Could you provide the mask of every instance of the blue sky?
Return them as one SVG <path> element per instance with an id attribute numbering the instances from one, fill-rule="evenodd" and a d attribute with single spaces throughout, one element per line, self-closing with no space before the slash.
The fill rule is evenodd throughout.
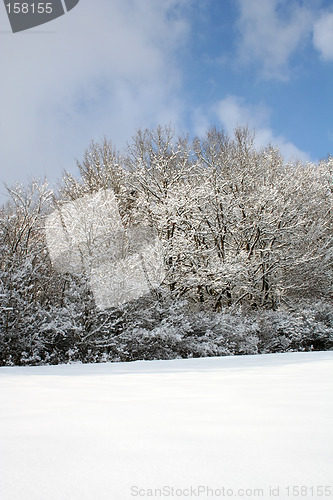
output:
<path id="1" fill-rule="evenodd" d="M 45 25 L 22 33 L 11 34 L 4 6 L 0 5 L 0 57 L 2 72 L 0 84 L 1 113 L 0 126 L 0 180 L 10 185 L 15 182 L 26 183 L 27 179 L 46 176 L 54 184 L 64 169 L 76 173 L 75 158 L 80 159 L 92 139 L 99 141 L 105 136 L 121 151 L 138 129 L 171 123 L 179 132 L 188 132 L 191 136 L 203 134 L 211 124 L 222 127 L 231 135 L 236 125 L 247 125 L 256 131 L 256 143 L 259 148 L 269 143 L 278 146 L 287 159 L 296 158 L 306 161 L 315 161 L 333 153 L 333 1 L 323 0 L 81 0 L 71 12 Z M 6 189 L 0 188 L 1 200 Z"/>

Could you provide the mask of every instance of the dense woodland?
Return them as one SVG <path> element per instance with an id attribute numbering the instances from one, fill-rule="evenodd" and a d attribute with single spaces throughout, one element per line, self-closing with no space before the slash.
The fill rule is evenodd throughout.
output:
<path id="1" fill-rule="evenodd" d="M 0 365 L 17 365 L 72 362 L 120 361 L 310 350 L 325 350 L 333 348 L 333 209 L 333 158 L 329 157 L 317 164 L 286 163 L 278 150 L 270 146 L 259 150 L 254 147 L 254 133 L 245 128 L 237 128 L 233 137 L 228 137 L 222 130 L 210 129 L 204 138 L 191 141 L 185 136 L 177 137 L 170 127 L 139 131 L 123 153 L 119 154 L 108 140 L 100 144 L 92 143 L 77 164 L 79 173 L 77 177 L 65 172 L 59 186 L 53 189 L 45 182 L 32 181 L 28 186 L 8 187 L 9 201 L 0 208 Z M 110 189 L 116 197 L 123 228 L 133 228 L 143 226 L 153 228 L 162 244 L 165 275 L 162 283 L 143 296 L 115 307 L 103 309 L 96 306 L 88 275 L 78 270 L 62 270 L 52 265 L 45 234 L 45 219 L 56 209 L 85 196 Z"/>

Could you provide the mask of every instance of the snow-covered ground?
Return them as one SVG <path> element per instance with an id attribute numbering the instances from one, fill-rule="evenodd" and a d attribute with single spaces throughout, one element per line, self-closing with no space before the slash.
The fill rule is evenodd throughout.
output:
<path id="1" fill-rule="evenodd" d="M 44 367 L 0 368 L 0 499 L 5 500 L 105 500 L 125 500 L 135 498 L 275 498 L 281 499 L 306 498 L 316 499 L 332 497 L 333 447 L 333 352 L 313 352 L 184 360 Z"/>

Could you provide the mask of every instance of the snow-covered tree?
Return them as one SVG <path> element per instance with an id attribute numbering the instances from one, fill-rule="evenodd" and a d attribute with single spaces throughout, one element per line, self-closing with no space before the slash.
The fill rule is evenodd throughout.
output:
<path id="1" fill-rule="evenodd" d="M 333 274 L 333 222 L 332 218 L 333 160 L 329 157 L 318 164 L 286 163 L 278 150 L 269 145 L 261 150 L 255 148 L 254 133 L 245 128 L 236 129 L 232 137 L 213 127 L 204 137 L 191 143 L 187 137 L 177 137 L 170 127 L 159 127 L 154 130 L 139 131 L 121 157 L 109 142 L 91 143 L 78 165 L 80 177 L 65 174 L 57 196 L 53 195 L 45 183 L 32 182 L 29 186 L 9 189 L 10 201 L 0 209 L 0 343 L 2 363 L 11 364 L 67 361 L 71 360 L 136 359 L 147 349 L 147 356 L 199 355 L 329 347 L 332 324 L 331 309 Z M 295 302 L 302 303 L 302 316 L 295 309 Z M 276 325 L 277 335 L 268 325 L 270 320 Z M 235 335 L 231 334 L 228 322 L 237 328 Z M 239 315 L 240 306 L 248 316 Z M 309 303 L 319 304 L 316 310 Z"/>

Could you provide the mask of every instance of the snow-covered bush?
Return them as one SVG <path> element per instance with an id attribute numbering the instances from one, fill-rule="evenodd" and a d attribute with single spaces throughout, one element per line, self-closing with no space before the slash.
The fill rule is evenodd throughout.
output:
<path id="1" fill-rule="evenodd" d="M 301 302 L 292 306 L 275 311 L 267 311 L 259 313 L 259 351 L 263 353 L 274 352 L 319 350 L 328 350 L 333 348 L 333 308 L 329 303 L 319 302 L 311 303 Z"/>

